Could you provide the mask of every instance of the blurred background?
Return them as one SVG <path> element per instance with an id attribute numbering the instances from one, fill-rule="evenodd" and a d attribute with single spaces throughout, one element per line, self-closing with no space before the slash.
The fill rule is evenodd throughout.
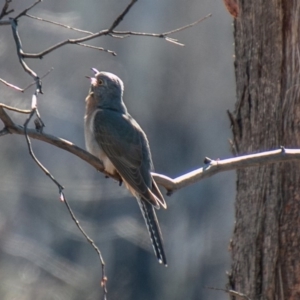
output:
<path id="1" fill-rule="evenodd" d="M 47 55 L 42 60 L 26 59 L 29 66 L 42 77 L 52 66 L 54 70 L 43 80 L 44 95 L 39 96 L 38 107 L 46 127 L 44 131 L 68 140 L 84 148 L 83 120 L 85 105 L 84 100 L 90 87 L 85 75 L 92 75 L 90 67 L 115 73 L 125 82 L 125 101 L 129 111 L 147 133 L 150 143 L 156 172 L 161 173 L 174 178 L 202 166 L 204 157 L 224 159 L 231 156 L 229 141 L 231 137 L 230 123 L 225 110 L 234 110 L 235 90 L 233 59 L 233 20 L 226 10 L 221 0 L 186 1 L 174 0 L 137 1 L 117 29 L 159 33 L 171 30 L 193 22 L 210 13 L 212 17 L 197 25 L 171 36 L 178 39 L 185 47 L 175 45 L 158 38 L 132 36 L 122 39 L 103 37 L 93 40 L 90 44 L 103 47 L 117 52 L 117 56 L 79 46 L 67 45 Z M 234 222 L 235 174 L 231 172 L 222 173 L 180 190 L 166 198 L 169 209 L 158 211 L 169 267 L 159 265 L 154 255 L 144 221 L 134 198 L 122 187 L 73 155 L 42 142 L 32 140 L 35 154 L 65 188 L 65 194 L 82 226 L 99 247 L 105 260 L 108 279 L 108 299 L 176 299 L 227 299 L 228 295 L 205 287 L 225 288 L 227 281 L 226 271 L 230 271 L 230 255 L 228 248 Z M 23 299 L 74 299 L 102 299 L 101 270 L 97 254 L 80 233 L 71 218 L 64 204 L 60 202 L 56 186 L 40 170 L 29 155 L 24 136 L 8 135 L 0 137 L 0 300 Z M 30 14 L 94 32 L 108 28 L 130 1 L 121 0 L 45 0 L 28 13 Z M 52 25 L 23 17 L 19 21 L 19 30 L 25 52 L 38 52 L 60 41 L 85 35 Z M 19 64 L 10 26 L 1 26 L 0 43 L 0 78 L 21 87 L 27 86 L 32 80 Z M 34 86 L 22 94 L 0 83 L 1 102 L 20 108 L 30 108 Z M 14 16 L 34 1 L 13 0 L 10 7 L 15 9 Z M 26 116 L 10 113 L 15 122 L 23 124 Z M 5 3 L 1 0 L 0 7 Z"/>

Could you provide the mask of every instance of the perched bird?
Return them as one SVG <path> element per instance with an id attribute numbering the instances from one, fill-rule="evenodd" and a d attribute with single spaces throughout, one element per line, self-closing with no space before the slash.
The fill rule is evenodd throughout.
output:
<path id="1" fill-rule="evenodd" d="M 85 140 L 87 150 L 102 161 L 107 173 L 119 177 L 125 184 L 127 188 L 136 198 L 146 223 L 155 253 L 159 262 L 167 265 L 165 253 L 163 246 L 163 239 L 157 217 L 154 208 L 159 210 L 160 206 L 166 209 L 167 205 L 151 174 L 152 167 L 153 168 L 149 144 L 146 135 L 137 122 L 131 116 L 128 112 L 123 100 L 123 92 L 124 88 L 122 80 L 114 74 L 107 72 L 100 72 L 94 68 L 95 77 L 91 78 L 91 86 L 86 100 L 86 108 L 84 120 L 85 130 Z"/>

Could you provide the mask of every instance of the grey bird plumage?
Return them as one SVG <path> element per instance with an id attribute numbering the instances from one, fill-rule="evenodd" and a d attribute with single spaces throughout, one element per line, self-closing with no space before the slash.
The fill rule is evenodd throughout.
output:
<path id="1" fill-rule="evenodd" d="M 163 246 L 163 240 L 160 228 L 154 208 L 158 209 L 161 207 L 166 208 L 166 203 L 151 174 L 152 166 L 151 154 L 149 144 L 146 135 L 139 125 L 129 114 L 123 100 L 123 83 L 120 78 L 113 74 L 108 72 L 99 72 L 94 68 L 95 77 L 91 79 L 91 87 L 88 95 L 86 99 L 86 109 L 84 121 L 85 127 L 85 138 L 87 150 L 97 157 L 103 162 L 106 172 L 113 175 L 119 176 L 131 193 L 136 197 L 147 226 L 155 253 L 160 263 L 167 265 L 166 257 Z"/>

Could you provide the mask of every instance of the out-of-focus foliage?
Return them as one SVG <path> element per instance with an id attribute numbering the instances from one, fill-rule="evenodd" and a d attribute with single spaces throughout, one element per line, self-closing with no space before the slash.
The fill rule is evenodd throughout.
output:
<path id="1" fill-rule="evenodd" d="M 197 26 L 174 35 L 187 46 L 181 47 L 157 38 L 131 37 L 120 39 L 105 37 L 92 41 L 91 44 L 114 50 L 118 56 L 77 46 L 65 46 L 39 60 L 26 60 L 40 76 L 53 66 L 55 70 L 43 80 L 44 95 L 39 97 L 39 110 L 46 125 L 45 132 L 62 137 L 84 147 L 83 125 L 84 101 L 90 82 L 83 77 L 90 74 L 91 67 L 115 73 L 124 80 L 125 88 L 125 101 L 130 112 L 148 135 L 157 172 L 176 177 L 201 166 L 204 156 L 225 158 L 231 156 L 228 140 L 231 136 L 226 110 L 234 108 L 235 92 L 233 67 L 232 20 L 220 0 L 207 1 L 154 0 L 138 1 L 117 29 L 160 33 L 179 27 L 212 13 L 212 17 Z M 151 248 L 147 231 L 135 200 L 127 192 L 124 187 L 98 173 L 90 166 L 68 153 L 43 143 L 33 141 L 34 152 L 65 188 L 66 195 L 83 227 L 102 250 L 107 267 L 109 299 L 173 299 L 224 299 L 225 295 L 221 292 L 205 289 L 204 286 L 224 287 L 227 280 L 225 272 L 229 269 L 230 255 L 227 250 L 233 224 L 234 173 L 221 174 L 181 190 L 167 198 L 168 210 L 158 212 L 164 237 L 169 267 L 165 268 L 158 264 Z M 77 230 L 64 205 L 59 200 L 57 189 L 31 159 L 23 136 L 9 135 L 0 138 L 0 299 L 44 299 L 98 299 L 102 292 L 100 286 L 101 270 L 97 255 Z M 128 3 L 123 0 L 101 0 L 73 1 L 45 0 L 34 9 L 31 14 L 92 31 L 107 28 Z M 81 37 L 78 33 L 23 17 L 18 24 L 25 52 L 38 52 L 55 43 L 70 37 Z M 10 27 L 2 25 L 0 39 L 0 77 L 23 88 L 32 80 L 19 65 Z M 30 108 L 32 89 L 22 94 L 0 84 L 1 102 L 21 108 Z M 19 12 L 33 2 L 26 0 L 13 0 L 11 7 Z M 12 114 L 15 121 L 22 124 L 25 117 Z"/>

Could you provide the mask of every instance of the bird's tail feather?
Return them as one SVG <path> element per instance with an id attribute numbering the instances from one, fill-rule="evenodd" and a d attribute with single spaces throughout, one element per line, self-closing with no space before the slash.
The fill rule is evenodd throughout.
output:
<path id="1" fill-rule="evenodd" d="M 163 240 L 160 228 L 156 214 L 153 206 L 149 203 L 139 198 L 137 198 L 137 200 L 146 223 L 151 240 L 154 251 L 159 262 L 165 264 L 163 265 L 167 266 L 166 256 L 164 250 L 163 244 Z"/>

